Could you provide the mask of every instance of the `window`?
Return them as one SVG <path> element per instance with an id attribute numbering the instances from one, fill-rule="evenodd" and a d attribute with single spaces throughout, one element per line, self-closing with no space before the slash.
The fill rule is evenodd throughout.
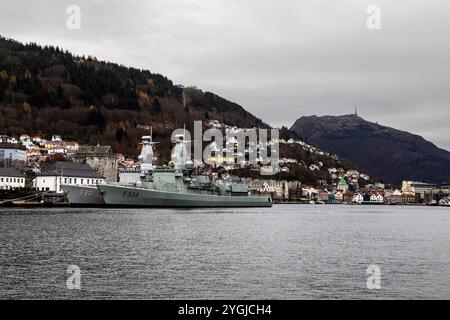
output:
<path id="1" fill-rule="evenodd" d="M 2 178 L 4 177 L 0 178 L 0 182 L 4 182 L 4 178 Z"/>
<path id="2" fill-rule="evenodd" d="M 64 183 L 67 184 L 67 178 L 64 178 Z"/>
<path id="3" fill-rule="evenodd" d="M 84 184 L 84 179 L 81 179 L 81 184 Z"/>
<path id="4" fill-rule="evenodd" d="M 69 184 L 72 184 L 72 178 L 69 178 Z"/>
<path id="5" fill-rule="evenodd" d="M 74 178 L 74 184 L 77 184 L 77 180 L 78 179 Z"/>

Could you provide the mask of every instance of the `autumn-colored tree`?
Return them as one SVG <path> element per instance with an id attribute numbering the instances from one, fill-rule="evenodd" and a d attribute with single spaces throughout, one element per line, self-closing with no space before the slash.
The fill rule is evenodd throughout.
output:
<path id="1" fill-rule="evenodd" d="M 17 83 L 17 79 L 15 75 L 12 75 L 9 79 L 9 84 L 14 87 L 16 87 Z"/>
<path id="2" fill-rule="evenodd" d="M 25 114 L 30 114 L 32 109 L 30 104 L 26 102 L 24 102 L 23 105 L 23 110 Z"/>
<path id="3" fill-rule="evenodd" d="M 150 100 L 148 96 L 148 94 L 143 91 L 139 91 L 138 96 L 139 102 L 144 106 L 148 106 Z"/>
<path id="4" fill-rule="evenodd" d="M 5 70 L 1 70 L 0 73 L 0 79 L 1 81 L 5 81 L 8 80 L 9 76 L 7 72 Z"/>

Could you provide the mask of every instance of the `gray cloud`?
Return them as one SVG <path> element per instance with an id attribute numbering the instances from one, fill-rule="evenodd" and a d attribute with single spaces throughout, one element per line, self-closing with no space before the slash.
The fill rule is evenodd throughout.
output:
<path id="1" fill-rule="evenodd" d="M 450 137 L 448 128 L 450 123 L 450 45 L 448 41 L 450 2 L 446 0 L 368 0 L 304 0 L 257 0 L 167 0 L 133 1 L 44 0 L 40 1 L 1 0 L 0 34 L 22 41 L 57 45 L 74 52 L 162 73 L 178 83 L 189 85 L 194 84 L 240 104 L 272 125 L 291 125 L 299 116 L 315 114 L 343 114 L 352 112 L 355 106 L 366 119 L 419 134 L 441 146 L 450 149 Z M 71 4 L 79 5 L 82 11 L 82 30 L 71 31 L 66 28 L 66 7 Z M 366 29 L 366 8 L 372 4 L 380 5 L 382 15 L 382 30 L 375 31 Z"/>

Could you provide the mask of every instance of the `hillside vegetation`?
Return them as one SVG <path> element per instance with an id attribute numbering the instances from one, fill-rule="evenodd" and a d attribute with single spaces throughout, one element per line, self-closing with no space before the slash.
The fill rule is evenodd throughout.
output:
<path id="1" fill-rule="evenodd" d="M 49 138 L 54 134 L 62 135 L 66 140 L 74 140 L 83 144 L 96 144 L 111 145 L 115 151 L 136 158 L 140 150 L 139 144 L 141 136 L 149 133 L 148 128 L 152 125 L 154 140 L 161 142 L 157 146 L 159 161 L 164 162 L 169 159 L 171 147 L 170 136 L 173 130 L 184 126 L 193 133 L 193 120 L 217 120 L 228 125 L 243 128 L 269 128 L 269 126 L 237 104 L 209 92 L 204 92 L 198 88 L 177 86 L 163 75 L 98 60 L 92 57 L 76 56 L 57 47 L 37 45 L 33 43 L 23 44 L 13 40 L 0 37 L 0 134 L 18 135 L 25 133 Z M 326 168 L 335 166 L 350 167 L 345 161 L 337 162 L 330 157 L 313 154 L 295 146 L 286 147 L 281 146 L 281 156 L 292 157 L 306 165 L 293 167 L 291 171 L 278 176 L 293 179 L 299 179 L 305 182 L 314 182 L 320 179 L 330 179 Z M 306 167 L 319 161 L 325 164 L 321 172 L 312 172 Z M 282 131 L 282 137 L 288 138 L 296 135 L 285 128 Z"/>

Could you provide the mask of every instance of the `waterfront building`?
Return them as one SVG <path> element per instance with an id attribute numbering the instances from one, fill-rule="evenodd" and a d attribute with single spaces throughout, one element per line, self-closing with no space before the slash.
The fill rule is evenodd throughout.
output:
<path id="1" fill-rule="evenodd" d="M 312 187 L 308 189 L 308 192 L 310 199 L 318 198 L 317 197 L 319 193 L 318 190 Z"/>
<path id="2" fill-rule="evenodd" d="M 329 194 L 331 194 L 327 191 L 323 191 L 319 192 L 318 196 L 318 200 L 320 201 L 327 202 L 329 201 Z"/>
<path id="3" fill-rule="evenodd" d="M 7 168 L 1 167 L 0 170 L 0 189 L 3 190 L 8 190 L 20 188 L 25 188 L 25 176 L 14 168 Z"/>
<path id="4" fill-rule="evenodd" d="M 402 196 L 402 203 L 405 204 L 414 204 L 419 202 L 418 200 L 420 199 L 420 195 L 413 194 L 409 193 L 403 193 Z"/>
<path id="5" fill-rule="evenodd" d="M 447 190 L 445 191 L 450 192 L 450 183 L 444 182 L 441 187 L 441 190 Z"/>
<path id="6" fill-rule="evenodd" d="M 388 204 L 401 204 L 402 202 L 402 194 L 400 190 L 395 190 L 395 191 L 391 193 L 389 192 L 385 192 L 385 203 Z"/>
<path id="7" fill-rule="evenodd" d="M 337 196 L 333 193 L 328 193 L 328 197 L 327 202 L 330 203 L 335 203 L 337 202 L 336 197 Z"/>
<path id="8" fill-rule="evenodd" d="M 96 185 L 105 183 L 105 178 L 98 172 L 94 170 L 87 164 L 67 162 L 58 162 L 48 166 L 40 173 L 36 177 L 33 181 L 33 187 L 40 191 L 46 191 L 58 193 L 64 193 L 60 185 L 63 185 L 95 186 Z"/>
<path id="9" fill-rule="evenodd" d="M 342 192 L 339 191 L 335 193 L 335 198 L 336 202 L 343 202 L 344 198 L 344 196 Z"/>
<path id="10" fill-rule="evenodd" d="M 352 202 L 354 203 L 361 204 L 364 200 L 364 198 L 362 194 L 361 193 L 357 193 L 353 195 Z"/>
<path id="11" fill-rule="evenodd" d="M 281 185 L 281 195 L 283 200 L 288 200 L 289 198 L 289 186 L 288 181 L 284 180 L 283 181 L 279 181 L 279 182 Z"/>
<path id="12" fill-rule="evenodd" d="M 370 198 L 370 202 L 375 203 L 383 203 L 384 201 L 384 199 L 382 195 L 378 193 L 376 194 L 372 194 Z"/>
<path id="13" fill-rule="evenodd" d="M 428 204 L 439 203 L 440 200 L 448 198 L 450 195 L 450 190 L 447 185 L 446 187 L 444 184 L 441 188 L 436 188 L 429 192 L 425 192 L 424 199 L 424 203 Z"/>
<path id="14" fill-rule="evenodd" d="M 288 184 L 288 199 L 291 201 L 295 201 L 301 198 L 303 198 L 304 194 L 302 184 L 300 181 L 289 181 Z"/>
<path id="15" fill-rule="evenodd" d="M 428 193 L 432 192 L 434 190 L 438 187 L 436 184 L 419 182 L 413 182 L 412 187 L 416 195 L 417 194 L 418 194 L 420 198 L 420 202 L 425 202 L 425 194 Z"/>

